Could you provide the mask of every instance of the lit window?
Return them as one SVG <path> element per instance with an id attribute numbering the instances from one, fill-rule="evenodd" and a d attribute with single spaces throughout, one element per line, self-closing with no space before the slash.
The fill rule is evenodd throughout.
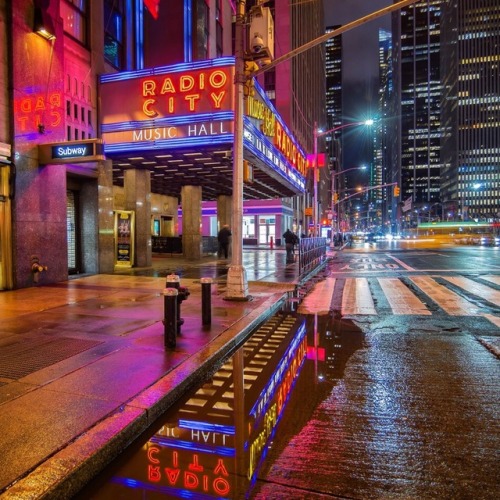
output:
<path id="1" fill-rule="evenodd" d="M 88 5 L 88 0 L 64 0 L 60 5 L 62 20 L 63 18 L 63 26 L 65 33 L 66 33 L 76 40 L 85 45 L 87 44 L 87 27 Z"/>
<path id="2" fill-rule="evenodd" d="M 104 5 L 104 24 L 105 28 L 104 39 L 104 55 L 106 60 L 118 69 L 122 69 L 123 61 L 123 27 L 124 23 L 123 14 L 123 0 L 105 0 Z"/>

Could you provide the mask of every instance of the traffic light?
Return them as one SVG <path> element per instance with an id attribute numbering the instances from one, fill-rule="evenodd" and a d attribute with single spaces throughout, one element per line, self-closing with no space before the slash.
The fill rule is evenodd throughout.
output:
<path id="1" fill-rule="evenodd" d="M 399 197 L 400 193 L 400 189 L 397 185 L 395 186 L 394 187 L 394 192 L 393 190 L 394 197 Z"/>
<path id="2" fill-rule="evenodd" d="M 254 180 L 253 175 L 253 167 L 247 160 L 243 160 L 243 182 L 248 184 L 252 184 Z"/>
<path id="3" fill-rule="evenodd" d="M 338 202 L 339 197 L 338 193 L 334 193 L 333 198 L 333 202 L 336 203 Z"/>

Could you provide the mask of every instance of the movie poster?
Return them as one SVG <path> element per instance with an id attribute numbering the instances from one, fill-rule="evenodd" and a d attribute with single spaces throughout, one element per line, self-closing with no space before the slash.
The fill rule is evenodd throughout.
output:
<path id="1" fill-rule="evenodd" d="M 134 262 L 134 231 L 135 213 L 132 211 L 115 211 L 115 222 L 114 226 L 115 244 L 115 266 L 120 267 L 132 267 Z"/>

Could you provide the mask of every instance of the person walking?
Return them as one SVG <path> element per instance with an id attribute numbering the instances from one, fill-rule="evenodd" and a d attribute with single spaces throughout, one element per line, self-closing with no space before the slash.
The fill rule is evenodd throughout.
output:
<path id="1" fill-rule="evenodd" d="M 232 235 L 228 224 L 225 224 L 220 230 L 217 237 L 219 245 L 218 254 L 219 259 L 223 254 L 226 260 L 228 258 L 228 254 L 230 238 Z"/>
<path id="2" fill-rule="evenodd" d="M 299 243 L 299 238 L 290 229 L 286 229 L 288 230 L 282 235 L 285 241 L 286 253 L 286 263 L 290 263 L 294 262 L 294 249 L 295 245 Z"/>

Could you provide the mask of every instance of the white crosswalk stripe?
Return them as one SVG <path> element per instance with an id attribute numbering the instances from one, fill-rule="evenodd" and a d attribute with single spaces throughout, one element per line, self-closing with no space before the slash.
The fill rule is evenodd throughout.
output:
<path id="1" fill-rule="evenodd" d="M 434 280 L 433 278 L 426 276 L 417 276 L 409 278 L 414 283 L 446 312 L 451 315 L 456 316 L 476 316 L 480 314 L 480 310 L 473 304 Z"/>
<path id="2" fill-rule="evenodd" d="M 353 315 L 357 314 L 364 315 L 375 315 L 377 314 L 369 288 L 367 278 L 351 278 L 346 280 L 342 301 L 342 315 Z"/>
<path id="3" fill-rule="evenodd" d="M 488 281 L 495 285 L 500 285 L 500 276 L 482 276 L 480 282 L 462 276 L 412 276 L 407 278 L 415 288 L 414 291 L 399 278 L 392 277 L 366 278 L 345 278 L 343 287 L 340 307 L 342 316 L 369 315 L 379 315 L 375 304 L 382 301 L 375 301 L 370 288 L 370 280 L 377 281 L 390 307 L 392 314 L 397 315 L 429 316 L 433 314 L 432 309 L 425 301 L 425 296 L 432 300 L 443 311 L 452 316 L 481 316 L 487 319 L 493 324 L 500 328 L 500 318 L 497 314 L 493 314 L 482 308 L 476 303 L 478 297 L 496 306 L 500 306 L 500 291 L 483 283 Z M 307 295 L 299 308 L 299 312 L 305 314 L 328 314 L 332 304 L 334 290 L 339 278 L 328 278 L 316 285 L 312 292 Z M 443 281 L 448 282 L 455 287 L 464 291 L 464 295 L 472 294 L 471 301 L 444 285 Z"/>
<path id="4" fill-rule="evenodd" d="M 423 302 L 403 283 L 397 278 L 379 278 L 379 282 L 390 305 L 393 313 L 398 315 L 403 314 L 431 315 L 431 313 Z"/>

